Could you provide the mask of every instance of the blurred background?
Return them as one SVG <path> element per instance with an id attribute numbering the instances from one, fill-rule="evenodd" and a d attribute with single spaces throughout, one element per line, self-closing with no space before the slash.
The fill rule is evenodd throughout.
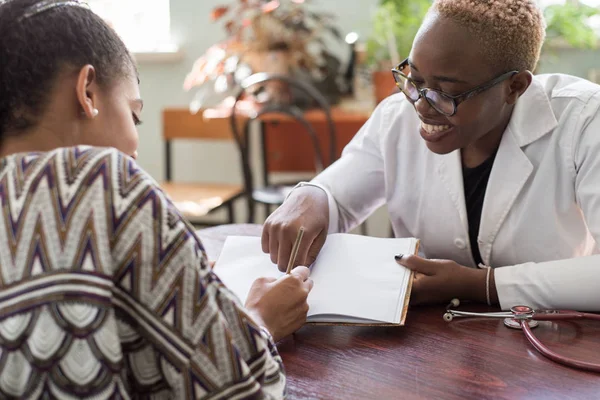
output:
<path id="1" fill-rule="evenodd" d="M 114 0 L 89 0 L 92 9 L 108 21 L 122 37 L 137 58 L 145 107 L 140 131 L 139 164 L 160 182 L 168 183 L 166 190 L 198 226 L 230 222 L 262 222 L 266 214 L 277 206 L 295 181 L 309 178 L 332 161 L 371 113 L 377 102 L 394 91 L 394 83 L 389 70 L 408 55 L 414 35 L 429 4 L 429 0 Z M 600 82 L 600 55 L 597 45 L 600 32 L 600 0 L 544 0 L 539 2 L 544 11 L 548 28 L 541 62 L 536 73 L 561 72 Z M 382 210 L 360 228 L 360 232 L 378 236 L 390 235 L 386 211 Z M 268 79 L 283 76 L 289 80 Z"/>

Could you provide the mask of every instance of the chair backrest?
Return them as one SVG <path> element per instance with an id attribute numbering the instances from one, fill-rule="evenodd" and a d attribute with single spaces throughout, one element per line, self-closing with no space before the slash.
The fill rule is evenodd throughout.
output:
<path id="1" fill-rule="evenodd" d="M 203 117 L 203 112 L 191 113 L 189 109 L 179 108 L 167 108 L 162 111 L 162 137 L 164 141 L 165 160 L 164 167 L 165 182 L 171 181 L 173 177 L 172 172 L 174 158 L 172 141 L 180 139 L 206 139 L 226 141 L 231 141 L 231 136 L 228 118 L 217 118 L 207 119 Z"/>
<path id="2" fill-rule="evenodd" d="M 315 169 L 318 173 L 336 160 L 336 138 L 335 125 L 331 113 L 330 105 L 323 95 L 309 83 L 284 75 L 276 75 L 265 73 L 258 73 L 249 77 L 242 82 L 230 115 L 230 127 L 239 150 L 242 163 L 242 170 L 247 192 L 251 194 L 253 187 L 253 173 L 250 161 L 250 142 L 249 137 L 250 127 L 254 121 L 261 120 L 268 114 L 277 114 L 286 119 L 291 119 L 299 123 L 307 133 L 311 141 L 315 157 Z M 243 130 L 239 129 L 239 119 L 237 113 L 237 105 L 249 91 L 259 88 L 272 83 L 278 83 L 295 90 L 304 96 L 324 114 L 328 133 L 329 148 L 328 157 L 329 162 L 325 162 L 324 153 L 314 126 L 305 118 L 304 112 L 295 102 L 268 101 L 250 115 L 245 115 L 243 121 Z M 263 176 L 264 184 L 268 184 L 268 180 L 266 168 L 265 154 L 263 154 Z"/>

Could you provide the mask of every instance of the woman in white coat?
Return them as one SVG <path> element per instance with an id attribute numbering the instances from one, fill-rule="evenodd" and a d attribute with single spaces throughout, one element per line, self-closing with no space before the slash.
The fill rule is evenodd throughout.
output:
<path id="1" fill-rule="evenodd" d="M 424 258 L 406 255 L 397 257 L 398 262 L 417 272 L 411 304 L 445 302 L 453 298 L 498 304 L 505 309 L 518 304 L 547 308 L 567 308 L 600 311 L 600 239 L 600 87 L 587 81 L 564 75 L 532 76 L 544 38 L 544 20 L 534 0 L 481 1 L 459 0 L 436 0 L 425 19 L 407 60 L 395 69 L 394 76 L 402 92 L 381 103 L 338 160 L 312 182 L 296 188 L 284 204 L 268 218 L 263 233 L 262 247 L 282 269 L 286 264 L 299 226 L 306 228 L 296 263 L 309 265 L 322 247 L 328 232 L 347 231 L 366 219 L 376 209 L 387 202 L 396 236 L 421 238 Z M 477 266 L 492 266 L 491 272 Z"/>

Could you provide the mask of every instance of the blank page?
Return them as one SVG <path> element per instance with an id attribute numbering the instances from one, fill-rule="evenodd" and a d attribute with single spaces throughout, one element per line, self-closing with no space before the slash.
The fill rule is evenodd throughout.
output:
<path id="1" fill-rule="evenodd" d="M 415 254 L 417 239 L 377 238 L 347 234 L 331 234 L 328 238 L 313 267 L 311 276 L 315 284 L 310 296 L 310 315 L 332 314 L 390 323 L 400 323 L 410 271 L 396 262 L 394 256 L 399 253 L 406 254 Z"/>
<path id="2" fill-rule="evenodd" d="M 277 278 L 285 274 L 278 270 L 277 266 L 271 262 L 270 256 L 262 252 L 261 241 L 260 237 L 251 237 L 229 236 L 226 240 L 220 255 L 214 267 L 214 271 L 224 284 L 239 297 L 244 304 L 253 282 L 260 277 L 272 277 Z"/>
<path id="3" fill-rule="evenodd" d="M 399 323 L 403 307 L 410 271 L 395 262 L 394 257 L 397 253 L 413 254 L 416 246 L 416 239 L 385 239 L 346 234 L 333 234 L 328 236 L 326 243 L 312 269 L 311 276 L 314 282 L 314 286 L 309 296 L 309 321 L 332 322 L 368 322 Z M 214 271 L 224 284 L 244 302 L 255 279 L 262 277 L 279 277 L 283 275 L 271 261 L 269 255 L 262 253 L 260 238 L 230 236 L 226 240 Z"/>

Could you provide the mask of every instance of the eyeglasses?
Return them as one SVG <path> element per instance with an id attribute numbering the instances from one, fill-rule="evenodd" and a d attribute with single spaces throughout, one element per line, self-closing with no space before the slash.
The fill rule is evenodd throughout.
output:
<path id="1" fill-rule="evenodd" d="M 438 112 L 446 116 L 452 116 L 456 114 L 458 105 L 476 95 L 491 88 L 518 73 L 518 71 L 511 71 L 503 74 L 487 82 L 472 89 L 457 95 L 450 95 L 434 89 L 424 88 L 420 89 L 416 83 L 410 78 L 407 75 L 410 69 L 407 58 L 391 71 L 397 86 L 405 95 L 410 102 L 414 104 L 422 97 L 428 102 L 430 106 Z"/>

